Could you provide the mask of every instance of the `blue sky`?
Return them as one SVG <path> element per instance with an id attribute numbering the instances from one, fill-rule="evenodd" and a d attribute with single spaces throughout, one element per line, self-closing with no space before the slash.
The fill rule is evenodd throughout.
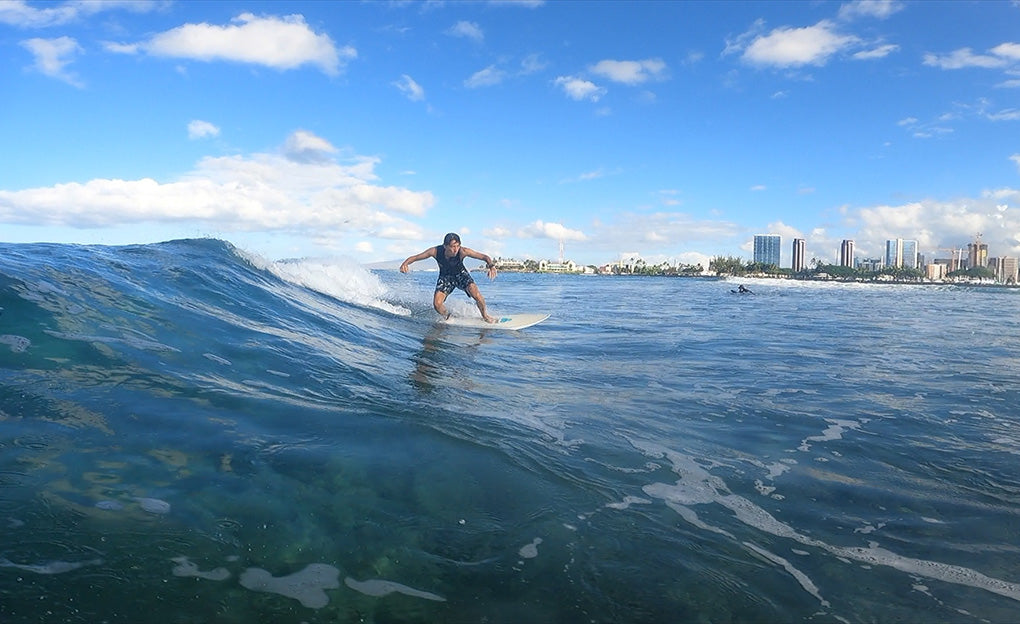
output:
<path id="1" fill-rule="evenodd" d="M 855 239 L 858 257 L 879 257 L 888 238 L 916 239 L 929 260 L 982 236 L 992 256 L 1020 256 L 1020 2 L 1005 2 L 353 2 L 0 2 L 0 137 L 0 240 L 124 244 L 203 236 L 220 237 L 267 258 L 347 256 L 364 263 L 399 259 L 440 241 L 446 231 L 459 231 L 468 247 L 501 257 L 556 259 L 562 240 L 567 259 L 600 264 L 636 252 L 648 261 L 702 262 L 718 254 L 750 257 L 753 234 L 774 233 L 783 236 L 783 266 L 789 266 L 792 237 L 805 237 L 809 256 L 834 262 L 842 238 Z"/>

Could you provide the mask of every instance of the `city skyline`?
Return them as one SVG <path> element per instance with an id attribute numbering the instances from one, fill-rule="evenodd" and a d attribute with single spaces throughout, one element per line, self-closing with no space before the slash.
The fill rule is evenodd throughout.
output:
<path id="1" fill-rule="evenodd" d="M 469 246 L 490 255 L 554 258 L 561 243 L 577 262 L 594 263 L 636 249 L 651 262 L 707 263 L 712 256 L 751 255 L 756 232 L 805 240 L 805 257 L 829 260 L 842 240 L 855 240 L 859 256 L 882 257 L 884 241 L 906 235 L 926 254 L 981 233 L 1000 255 L 1020 255 L 1020 150 L 1015 139 L 1020 118 L 1020 3 L 928 3 L 897 0 L 729 3 L 707 2 L 544 2 L 540 0 L 457 2 L 36 2 L 0 1 L 0 81 L 5 91 L 5 166 L 0 172 L 0 223 L 5 241 L 131 244 L 211 235 L 268 258 L 346 256 L 364 264 L 402 258 L 456 230 Z"/>
<path id="2" fill-rule="evenodd" d="M 775 265 L 781 268 L 789 268 L 794 271 L 806 269 L 810 263 L 831 264 L 856 268 L 863 261 L 879 268 L 890 266 L 905 268 L 922 268 L 929 256 L 919 249 L 916 240 L 899 238 L 885 240 L 884 253 L 877 257 L 864 257 L 857 254 L 855 239 L 843 239 L 834 251 L 834 259 L 815 256 L 808 259 L 805 253 L 806 243 L 803 238 L 793 238 L 789 264 L 782 262 L 782 236 L 775 234 L 757 234 L 752 238 L 750 262 Z M 981 234 L 977 234 L 977 240 L 966 245 L 936 250 L 949 255 L 940 256 L 936 253 L 931 254 L 931 262 L 945 263 L 953 268 L 981 266 L 986 266 L 989 259 L 988 245 L 980 241 Z M 527 260 L 558 262 L 572 261 L 565 257 L 561 246 L 559 260 L 548 258 L 523 258 Z M 631 257 L 644 259 L 640 252 L 625 252 L 618 255 L 620 259 Z M 994 259 L 1004 259 L 1010 256 L 995 256 Z M 720 254 L 714 257 L 722 257 L 728 254 Z"/>
<path id="3" fill-rule="evenodd" d="M 933 283 L 960 277 L 953 272 L 962 271 L 967 280 L 991 278 L 998 282 L 1014 286 L 1020 283 L 1020 258 L 1007 256 L 989 257 L 987 244 L 981 242 L 979 233 L 974 242 L 967 244 L 965 257 L 963 247 L 944 249 L 952 254 L 948 257 L 935 256 L 930 259 L 917 251 L 916 241 L 907 239 L 887 239 L 885 256 L 880 258 L 855 257 L 855 240 L 845 238 L 840 245 L 835 263 L 812 257 L 810 267 L 805 257 L 805 241 L 800 238 L 793 238 L 791 267 L 782 267 L 778 261 L 782 242 L 781 235 L 755 235 L 753 243 L 753 257 L 746 265 L 733 256 L 717 256 L 706 263 L 647 262 L 638 252 L 623 253 L 616 261 L 593 264 L 578 263 L 562 256 L 556 261 L 509 258 L 497 257 L 497 265 L 501 270 L 564 273 L 616 272 L 621 268 L 623 273 L 643 273 L 650 268 L 651 274 L 686 275 L 711 274 L 718 270 L 728 271 L 738 266 L 745 270 L 771 272 L 767 267 L 772 266 L 781 274 L 791 276 L 812 276 L 820 272 L 824 274 L 831 270 L 825 267 L 849 268 L 858 272 L 854 274 L 839 273 L 842 277 L 871 278 L 887 269 L 904 269 L 915 273 L 901 275 L 897 278 L 911 281 L 921 278 Z M 984 275 L 968 273 L 973 268 L 988 269 Z M 719 265 L 722 269 L 714 268 L 717 261 Z"/>

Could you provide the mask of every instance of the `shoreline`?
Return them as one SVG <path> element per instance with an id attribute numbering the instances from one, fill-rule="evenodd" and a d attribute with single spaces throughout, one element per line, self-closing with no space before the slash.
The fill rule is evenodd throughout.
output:
<path id="1" fill-rule="evenodd" d="M 1005 284 L 994 282 L 960 281 L 902 280 L 887 279 L 883 280 L 873 279 L 844 279 L 809 277 L 753 275 L 745 275 L 741 276 L 731 275 L 680 274 L 658 273 L 614 273 L 594 272 L 590 273 L 576 272 L 544 271 L 512 270 L 501 270 L 501 273 L 578 276 L 583 277 L 606 277 L 610 278 L 631 277 L 639 278 L 654 277 L 716 280 L 720 281 L 729 280 L 775 280 L 809 282 L 886 285 L 945 286 L 1015 289 L 1020 289 L 1020 284 Z M 471 271 L 485 272 L 484 266 Z"/>

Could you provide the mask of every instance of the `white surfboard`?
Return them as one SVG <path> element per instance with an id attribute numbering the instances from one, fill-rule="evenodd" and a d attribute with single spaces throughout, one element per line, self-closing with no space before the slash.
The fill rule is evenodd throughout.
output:
<path id="1" fill-rule="evenodd" d="M 462 317 L 452 316 L 444 321 L 447 324 L 464 327 L 503 329 L 517 330 L 532 326 L 549 318 L 550 314 L 538 313 L 520 314 L 498 316 L 496 323 L 489 323 L 480 317 Z"/>

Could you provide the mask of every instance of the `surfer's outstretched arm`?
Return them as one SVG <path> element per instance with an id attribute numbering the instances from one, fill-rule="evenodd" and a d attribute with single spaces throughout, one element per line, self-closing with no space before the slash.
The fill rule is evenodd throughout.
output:
<path id="1" fill-rule="evenodd" d="M 404 260 L 400 266 L 400 270 L 402 273 L 406 273 L 410 270 L 409 265 L 415 262 L 431 257 L 435 257 L 435 247 L 431 247 L 418 254 L 411 256 Z"/>
<path id="2" fill-rule="evenodd" d="M 488 277 L 491 279 L 495 279 L 497 273 L 495 264 L 490 256 L 481 253 L 465 247 L 460 247 L 465 256 L 480 260 L 486 263 Z"/>

